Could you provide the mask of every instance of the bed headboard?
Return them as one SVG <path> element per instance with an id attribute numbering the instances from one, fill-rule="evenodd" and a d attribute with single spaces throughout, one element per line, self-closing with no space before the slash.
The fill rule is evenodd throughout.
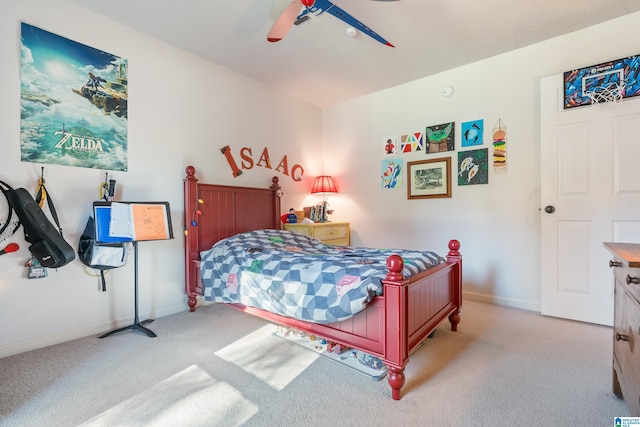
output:
<path id="1" fill-rule="evenodd" d="M 280 199 L 275 192 L 280 188 L 277 177 L 272 177 L 271 187 L 259 188 L 241 187 L 198 183 L 194 166 L 187 166 L 184 182 L 185 283 L 185 290 L 189 297 L 189 305 L 192 312 L 195 308 L 196 295 L 201 295 L 202 291 L 199 287 L 199 269 L 200 251 L 211 248 L 215 242 L 238 233 L 259 229 L 279 229 L 281 212 Z"/>

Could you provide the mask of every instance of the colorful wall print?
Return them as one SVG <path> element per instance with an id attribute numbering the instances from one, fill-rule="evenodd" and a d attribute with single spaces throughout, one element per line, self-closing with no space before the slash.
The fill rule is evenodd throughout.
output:
<path id="1" fill-rule="evenodd" d="M 488 148 L 483 149 L 471 150 L 458 152 L 458 186 L 481 184 L 488 184 Z"/>
<path id="2" fill-rule="evenodd" d="M 424 151 L 424 137 L 422 132 L 416 132 L 412 134 L 401 135 L 400 140 L 400 151 L 403 153 L 407 153 L 420 151 Z"/>
<path id="3" fill-rule="evenodd" d="M 393 188 L 402 188 L 402 167 L 403 163 L 402 158 L 390 158 L 382 161 L 381 170 L 381 184 L 383 189 L 386 188 L 390 189 Z"/>
<path id="4" fill-rule="evenodd" d="M 120 171 L 126 171 L 128 167 L 127 114 L 128 88 L 126 59 L 81 44 L 21 22 L 21 161 Z"/>
<path id="5" fill-rule="evenodd" d="M 465 147 L 483 145 L 484 120 L 478 120 L 467 122 L 463 122 L 461 125 L 461 146 Z"/>
<path id="6" fill-rule="evenodd" d="M 398 137 L 396 136 L 392 136 L 385 138 L 384 147 L 384 152 L 385 156 L 392 156 L 397 155 L 398 151 Z"/>
<path id="7" fill-rule="evenodd" d="M 433 153 L 449 151 L 454 151 L 455 147 L 455 122 L 450 122 L 448 123 L 426 127 L 426 144 L 428 153 Z"/>
<path id="8" fill-rule="evenodd" d="M 502 174 L 507 173 L 507 160 L 506 137 L 506 127 L 500 118 L 493 130 L 493 162 L 494 172 L 497 174 Z"/>

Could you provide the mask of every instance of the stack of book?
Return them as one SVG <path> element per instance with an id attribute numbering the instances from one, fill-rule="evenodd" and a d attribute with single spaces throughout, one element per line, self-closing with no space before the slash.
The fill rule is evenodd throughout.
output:
<path id="1" fill-rule="evenodd" d="M 322 204 L 324 205 L 319 205 L 311 207 L 310 219 L 314 222 L 326 222 L 327 220 L 326 205 Z"/>

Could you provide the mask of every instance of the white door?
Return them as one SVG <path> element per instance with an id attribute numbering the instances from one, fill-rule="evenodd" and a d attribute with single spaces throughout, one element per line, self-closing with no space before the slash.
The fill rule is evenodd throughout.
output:
<path id="1" fill-rule="evenodd" d="M 563 111 L 563 75 L 557 75 L 541 79 L 541 313 L 547 315 L 606 325 L 613 325 L 613 279 L 608 264 L 610 256 L 601 243 L 608 241 L 640 243 L 640 98 L 629 98 L 617 103 L 577 107 Z"/>

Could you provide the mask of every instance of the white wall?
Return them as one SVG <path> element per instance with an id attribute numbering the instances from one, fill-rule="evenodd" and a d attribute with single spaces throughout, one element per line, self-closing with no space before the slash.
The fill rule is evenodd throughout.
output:
<path id="1" fill-rule="evenodd" d="M 639 53 L 640 13 L 635 13 L 597 26 L 354 100 L 323 111 L 323 146 L 326 172 L 337 177 L 342 195 L 331 198 L 338 218 L 351 221 L 353 229 L 352 244 L 369 246 L 395 246 L 432 249 L 444 253 L 449 239 L 459 239 L 464 260 L 464 298 L 472 298 L 539 311 L 540 297 L 540 230 L 539 79 L 545 76 Z M 504 175 L 489 174 L 489 185 L 457 186 L 455 178 L 452 199 L 407 200 L 406 185 L 397 190 L 380 190 L 381 147 L 386 136 L 424 130 L 425 126 L 455 121 L 457 126 L 456 151 L 460 151 L 459 127 L 461 122 L 484 118 L 485 144 L 491 156 L 491 130 L 500 117 L 507 128 L 508 173 Z M 443 157 L 439 154 L 415 154 L 404 156 L 406 161 Z M 442 89 L 447 86 L 455 87 L 454 95 L 448 98 L 442 97 Z M 457 164 L 457 153 L 451 164 Z"/>
<path id="2" fill-rule="evenodd" d="M 167 200 L 171 203 L 175 240 L 139 244 L 140 319 L 154 318 L 187 309 L 183 288 L 182 181 L 186 165 L 194 165 L 202 181 L 233 185 L 269 186 L 273 175 L 279 176 L 285 189 L 284 206 L 301 204 L 311 185 L 311 178 L 322 171 L 316 147 L 321 145 L 320 109 L 277 92 L 263 85 L 91 13 L 64 0 L 26 0 L 19 2 L 3 2 L 0 8 L 0 112 L 0 179 L 34 192 L 41 165 L 20 161 L 20 21 L 129 60 L 129 171 L 112 173 L 119 186 L 120 200 Z M 98 280 L 85 274 L 79 261 L 49 272 L 47 279 L 27 280 L 24 265 L 30 256 L 20 230 L 13 240 L 21 245 L 20 252 L 0 256 L 0 357 L 75 338 L 107 331 L 131 323 L 133 316 L 133 262 L 107 276 L 108 292 L 98 292 Z M 75 247 L 90 211 L 92 201 L 98 198 L 98 184 L 104 180 L 104 171 L 45 164 L 46 184 L 55 202 L 67 240 Z M 297 182 L 271 169 L 253 167 L 236 180 L 219 149 L 228 143 L 237 155 L 241 147 L 251 147 L 257 157 L 267 146 L 274 169 L 285 154 L 290 166 L 299 162 L 305 169 L 303 181 Z"/>

